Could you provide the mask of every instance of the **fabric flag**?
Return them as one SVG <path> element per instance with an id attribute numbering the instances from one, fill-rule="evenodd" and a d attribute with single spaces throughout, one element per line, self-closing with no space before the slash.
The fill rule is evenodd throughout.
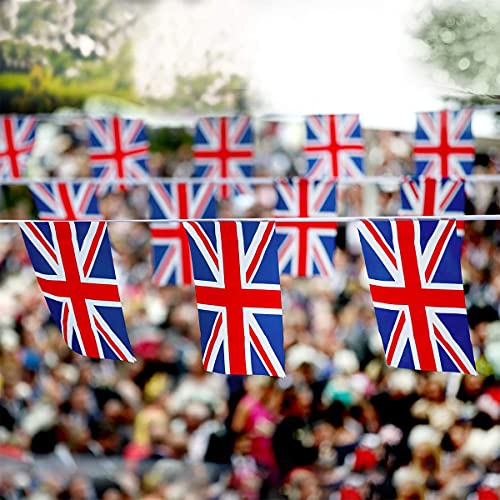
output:
<path id="1" fill-rule="evenodd" d="M 22 117 L 14 115 L 6 116 L 0 116 L 0 179 L 5 180 L 21 178 L 25 170 L 29 156 L 34 146 L 36 129 L 36 119 L 31 116 Z"/>
<path id="2" fill-rule="evenodd" d="M 142 120 L 120 118 L 115 116 L 110 118 L 88 118 L 89 142 L 89 153 L 93 177 L 105 181 L 114 181 L 124 179 L 149 179 L 148 166 L 149 146 L 144 125 Z M 97 193 L 100 195 L 112 192 L 125 191 L 131 187 L 128 183 L 101 185 Z"/>
<path id="3" fill-rule="evenodd" d="M 189 238 L 200 327 L 203 364 L 205 371 L 230 374 L 257 374 L 284 377 L 284 353 L 281 296 L 274 222 L 261 222 L 208 221 L 183 223 Z"/>
<path id="4" fill-rule="evenodd" d="M 465 110 L 417 113 L 417 124 L 413 152 L 413 156 L 417 175 L 422 175 L 436 177 L 450 177 L 463 178 L 471 173 L 474 165 L 475 151 L 471 125 L 472 121 L 472 109 L 463 109 Z"/>
<path id="5" fill-rule="evenodd" d="M 338 115 L 315 115 L 307 116 L 305 121 L 306 129 L 306 141 L 303 149 L 307 163 L 307 176 L 314 179 L 336 178 L 345 176 L 354 178 L 364 176 L 364 147 L 359 115 L 353 114 L 340 114 Z"/>
<path id="6" fill-rule="evenodd" d="M 106 225 L 105 221 L 87 222 L 57 221 L 59 222 L 19 222 L 26 247 L 40 287 L 48 305 L 52 318 L 60 329 L 67 345 L 77 353 L 94 358 L 135 361 L 127 333 L 114 268 Z"/>
<path id="7" fill-rule="evenodd" d="M 387 362 L 390 366 L 430 371 L 476 373 L 469 331 L 460 264 L 460 239 L 457 235 L 455 220 L 393 220 L 381 221 L 361 220 L 358 227 L 378 326 L 381 335 Z"/>
<path id="8" fill-rule="evenodd" d="M 180 222 L 154 222 L 150 224 L 151 236 L 153 271 L 153 282 L 156 286 L 177 285 L 191 285 L 193 281 L 191 261 L 187 236 Z M 185 219 L 216 218 L 215 188 L 210 184 L 173 182 L 164 184 L 155 183 L 150 186 L 150 207 L 152 219 Z"/>
<path id="9" fill-rule="evenodd" d="M 305 220 L 301 222 L 277 222 L 276 227 L 277 239 L 279 247 L 278 253 L 280 272 L 298 277 L 308 277 L 315 276 L 332 277 L 334 273 L 333 259 L 336 245 L 337 223 L 330 221 L 319 222 Z M 275 183 L 277 202 L 273 215 L 277 217 L 301 218 L 305 219 L 336 216 L 336 185 L 334 181 L 318 181 L 301 178 L 281 179 Z"/>
<path id="10" fill-rule="evenodd" d="M 40 183 L 35 182 L 29 185 L 29 188 L 35 203 L 38 213 L 39 220 L 102 220 L 103 218 L 99 210 L 98 201 L 96 194 L 97 185 L 90 181 L 73 183 L 69 182 L 56 182 Z"/>
<path id="11" fill-rule="evenodd" d="M 447 216 L 457 216 L 464 215 L 465 207 L 465 195 L 464 182 L 459 179 L 442 178 L 438 179 L 420 176 L 421 177 L 406 178 L 401 185 L 400 189 L 401 201 L 401 208 L 399 212 L 402 215 Z M 456 220 L 457 232 L 461 238 L 464 234 L 464 220 Z"/>
<path id="12" fill-rule="evenodd" d="M 237 116 L 235 117 L 203 118 L 199 119 L 196 125 L 194 141 L 194 158 L 195 164 L 194 177 L 203 177 L 221 180 L 236 178 L 249 177 L 253 175 L 254 162 L 253 158 L 254 150 L 254 134 L 249 116 Z M 247 184 L 219 184 L 217 195 L 218 199 L 226 199 L 235 194 L 252 194 L 252 187 Z"/>

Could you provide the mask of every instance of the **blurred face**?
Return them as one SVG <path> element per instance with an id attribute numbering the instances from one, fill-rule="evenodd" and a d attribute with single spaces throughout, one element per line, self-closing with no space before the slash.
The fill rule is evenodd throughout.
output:
<path id="1" fill-rule="evenodd" d="M 79 412 L 85 412 L 89 409 L 90 403 L 90 396 L 89 391 L 86 387 L 80 386 L 74 389 L 71 398 L 71 406 L 74 411 Z"/>
<path id="2" fill-rule="evenodd" d="M 444 390 L 440 383 L 430 380 L 426 387 L 425 395 L 428 399 L 432 401 L 439 402 L 443 401 L 444 397 Z"/>
<path id="3" fill-rule="evenodd" d="M 450 438 L 453 444 L 457 449 L 461 447 L 465 442 L 468 434 L 468 430 L 463 426 L 459 425 L 456 425 L 451 428 L 449 432 Z"/>
<path id="4" fill-rule="evenodd" d="M 315 500 L 321 498 L 321 491 L 319 487 L 318 479 L 314 473 L 310 471 L 300 469 L 302 470 L 297 470 L 291 473 L 289 484 L 289 489 L 290 491 L 289 498 L 296 498 L 302 500 Z"/>

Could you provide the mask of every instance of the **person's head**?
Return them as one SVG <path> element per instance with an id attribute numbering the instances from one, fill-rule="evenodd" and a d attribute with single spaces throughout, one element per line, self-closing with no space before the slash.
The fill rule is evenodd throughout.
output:
<path id="1" fill-rule="evenodd" d="M 319 500 L 321 497 L 321 491 L 318 478 L 316 474 L 309 470 L 304 468 L 294 468 L 288 475 L 285 481 L 283 490 L 286 498 L 293 500 Z"/>
<path id="2" fill-rule="evenodd" d="M 443 402 L 445 399 L 445 387 L 443 379 L 436 377 L 430 377 L 427 381 L 424 388 L 424 397 L 429 400 L 435 402 Z"/>
<path id="3" fill-rule="evenodd" d="M 438 471 L 440 464 L 439 455 L 439 451 L 437 447 L 431 444 L 427 443 L 422 443 L 414 447 L 413 454 L 413 460 L 414 462 L 420 470 L 426 473 L 432 474 Z"/>
<path id="4" fill-rule="evenodd" d="M 90 401 L 91 394 L 89 389 L 86 386 L 80 385 L 75 387 L 71 393 L 70 398 L 70 403 L 72 411 L 85 413 L 89 411 L 91 402 Z"/>
<path id="5" fill-rule="evenodd" d="M 291 415 L 295 416 L 306 417 L 310 414 L 312 402 L 313 399 L 311 390 L 307 384 L 298 384 L 287 389 L 284 393 L 281 408 L 281 413 L 284 415 Z"/>

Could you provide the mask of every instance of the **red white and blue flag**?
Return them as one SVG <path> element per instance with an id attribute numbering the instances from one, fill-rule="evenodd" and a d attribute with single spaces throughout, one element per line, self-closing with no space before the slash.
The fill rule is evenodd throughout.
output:
<path id="1" fill-rule="evenodd" d="M 21 222 L 20 228 L 40 287 L 48 305 L 52 318 L 60 329 L 67 345 L 77 353 L 94 358 L 135 361 L 126 330 L 105 221 L 91 222 L 59 222 Z"/>
<path id="2" fill-rule="evenodd" d="M 463 109 L 465 110 L 453 111 L 427 112 L 417 113 L 417 123 L 413 155 L 417 176 L 422 175 L 436 177 L 449 177 L 464 178 L 472 172 L 475 156 L 474 139 L 472 133 L 472 109 Z"/>
<path id="3" fill-rule="evenodd" d="M 300 218 L 305 220 L 298 222 L 276 222 L 276 234 L 279 247 L 278 253 L 280 272 L 298 277 L 308 277 L 315 276 L 332 277 L 334 273 L 334 266 L 333 261 L 336 244 L 337 224 L 331 221 L 308 221 L 309 218 L 336 217 L 336 186 L 335 181 L 318 181 L 302 178 L 283 179 L 276 182 L 277 203 L 273 215 L 277 217 Z"/>
<path id="4" fill-rule="evenodd" d="M 431 177 L 419 176 L 421 177 L 406 178 L 401 185 L 400 189 L 401 201 L 401 208 L 399 212 L 402 215 L 444 216 L 451 217 L 464 215 L 465 205 L 465 194 L 464 181 L 459 179 L 444 178 L 438 179 Z M 459 236 L 463 237 L 464 233 L 464 220 L 457 220 L 457 232 Z"/>
<path id="5" fill-rule="evenodd" d="M 91 181 L 77 182 L 76 183 L 55 181 L 48 183 L 43 183 L 35 182 L 29 185 L 29 188 L 35 203 L 38 213 L 39 220 L 102 220 L 103 217 L 99 210 L 98 199 L 96 195 L 97 185 Z"/>
<path id="6" fill-rule="evenodd" d="M 156 286 L 177 285 L 192 285 L 193 281 L 191 260 L 187 235 L 180 222 L 154 222 L 150 224 L 152 251 L 153 273 L 153 282 Z M 150 207 L 152 219 L 187 219 L 216 218 L 216 211 L 215 190 L 213 185 L 206 183 L 195 183 L 174 182 L 165 184 L 155 183 L 150 186 Z"/>
<path id="7" fill-rule="evenodd" d="M 364 176 L 364 146 L 360 122 L 358 114 L 340 114 L 338 115 L 313 115 L 307 116 L 305 121 L 306 129 L 306 140 L 303 149 L 307 163 L 307 176 L 313 179 L 335 179 L 339 177 L 359 177 Z"/>
<path id="8" fill-rule="evenodd" d="M 240 222 L 230 221 L 208 222 L 185 222 L 184 226 L 188 234 L 193 266 L 194 280 L 200 327 L 203 364 L 205 371 L 230 374 L 257 374 L 284 377 L 284 354 L 281 295 L 274 222 Z"/>
<path id="9" fill-rule="evenodd" d="M 379 331 L 381 335 L 387 362 L 390 366 L 430 371 L 476 373 L 468 324 L 466 306 L 460 266 L 461 239 L 456 234 L 455 220 L 392 220 L 382 221 L 362 220 L 358 227 Z"/>
<path id="10" fill-rule="evenodd" d="M 23 176 L 29 157 L 34 145 L 36 129 L 36 119 L 31 116 L 22 117 L 14 115 L 6 116 L 0 116 L 0 180 L 17 179 Z"/>
<path id="11" fill-rule="evenodd" d="M 194 177 L 204 177 L 220 180 L 248 177 L 253 176 L 254 164 L 254 135 L 252 125 L 249 117 L 243 115 L 234 117 L 200 118 L 196 124 L 194 142 L 194 160 L 195 164 Z M 241 184 L 220 184 L 218 188 L 217 199 L 226 199 L 235 194 L 249 194 L 253 192 L 251 186 L 245 182 Z"/>
<path id="12" fill-rule="evenodd" d="M 120 118 L 115 116 L 110 118 L 88 118 L 89 142 L 89 153 L 93 177 L 105 181 L 115 181 L 108 184 L 104 183 L 99 189 L 98 194 L 105 194 L 110 192 L 125 191 L 132 185 L 127 183 L 115 183 L 121 180 L 140 180 L 149 178 L 148 166 L 149 146 L 144 124 L 141 120 Z"/>

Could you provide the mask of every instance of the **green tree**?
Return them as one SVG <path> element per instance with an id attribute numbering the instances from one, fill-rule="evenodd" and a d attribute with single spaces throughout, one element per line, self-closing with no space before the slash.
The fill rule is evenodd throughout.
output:
<path id="1" fill-rule="evenodd" d="M 217 68 L 217 57 L 207 51 L 205 66 L 197 73 L 176 75 L 174 89 L 171 95 L 165 99 L 154 101 L 159 103 L 166 109 L 172 111 L 201 113 L 214 112 L 247 111 L 247 81 L 244 76 L 233 73 L 226 74 Z"/>
<path id="2" fill-rule="evenodd" d="M 424 62 L 442 71 L 443 80 L 445 84 L 463 89 L 473 95 L 469 100 L 476 101 L 481 100 L 481 96 L 487 99 L 489 94 L 499 94 L 500 86 L 500 7 L 496 4 L 482 2 L 470 3 L 462 2 L 433 8 L 422 12 L 415 35 L 423 44 L 423 58 Z"/>
<path id="3" fill-rule="evenodd" d="M 142 3 L 137 0 L 67 0 L 63 2 L 55 0 L 0 1 L 0 28 L 3 40 L 0 46 L 0 99 L 4 111 L 50 111 L 61 105 L 81 105 L 88 95 L 105 94 L 134 100 L 132 72 L 133 64 L 128 36 L 130 28 L 138 18 Z M 38 79 L 32 77 L 33 70 L 43 66 L 46 75 L 43 88 L 38 85 Z M 15 3 L 18 9 L 11 9 Z"/>

